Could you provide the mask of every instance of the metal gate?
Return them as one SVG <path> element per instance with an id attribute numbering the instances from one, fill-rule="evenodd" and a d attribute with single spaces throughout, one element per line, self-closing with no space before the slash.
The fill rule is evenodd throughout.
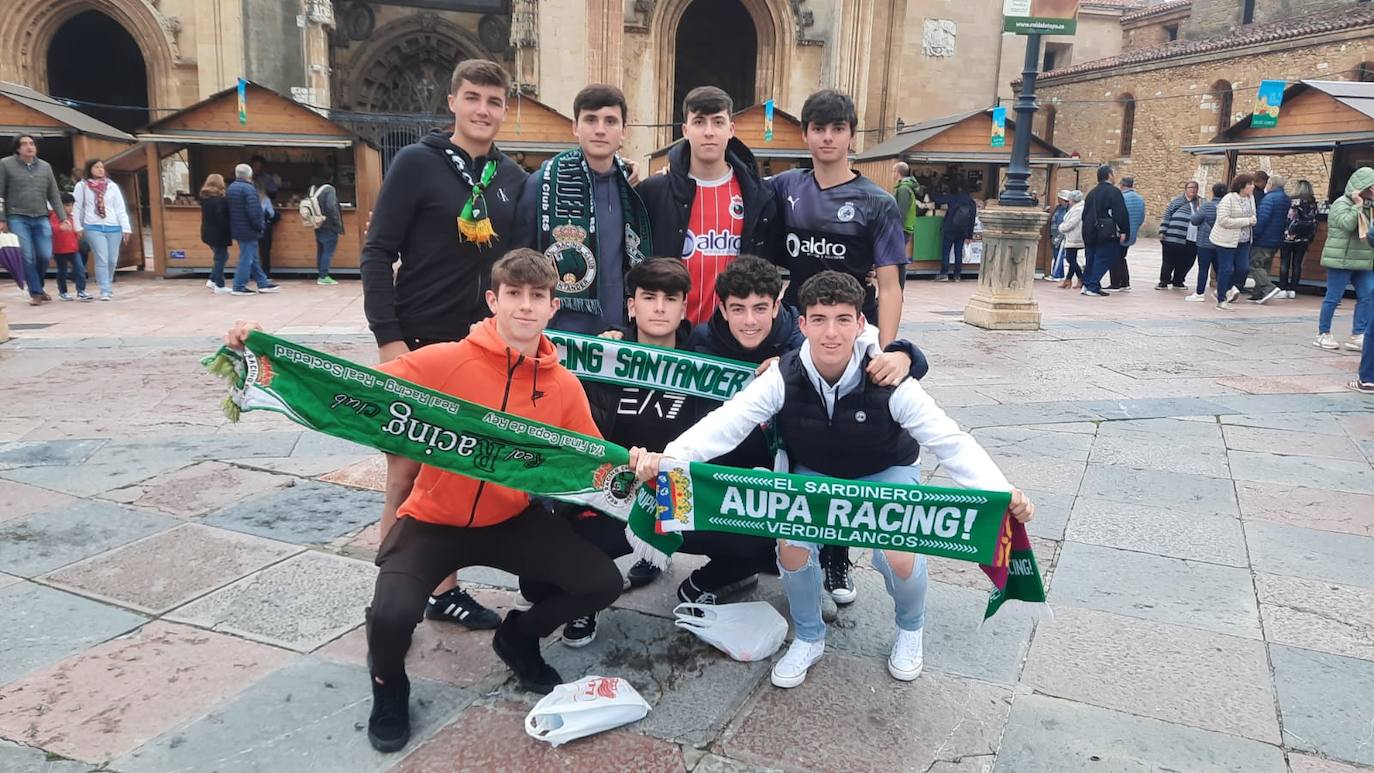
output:
<path id="1" fill-rule="evenodd" d="M 330 112 L 331 119 L 380 148 L 384 176 L 396 153 L 402 148 L 418 141 L 433 129 L 447 129 L 453 125 L 453 115 L 364 113 L 359 112 L 335 110 Z"/>

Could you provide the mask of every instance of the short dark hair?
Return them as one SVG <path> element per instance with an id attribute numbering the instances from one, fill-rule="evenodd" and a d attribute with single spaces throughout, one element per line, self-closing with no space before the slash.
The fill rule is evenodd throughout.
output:
<path id="1" fill-rule="evenodd" d="M 94 165 L 104 162 L 99 158 L 91 158 L 86 161 L 83 166 L 83 178 L 90 179 Z"/>
<path id="2" fill-rule="evenodd" d="M 451 78 L 450 94 L 456 94 L 464 81 L 479 86 L 496 86 L 508 93 L 510 89 L 510 76 L 503 66 L 493 61 L 482 59 L 468 59 L 461 62 L 455 66 Z"/>
<path id="3" fill-rule="evenodd" d="M 861 313 L 865 298 L 865 290 L 854 277 L 848 274 L 835 271 L 823 271 L 806 280 L 801 286 L 798 295 L 798 304 L 804 316 L 811 307 L 818 305 L 852 305 L 857 313 Z"/>
<path id="4" fill-rule="evenodd" d="M 1120 182 L 1121 186 L 1128 188 L 1134 188 L 1134 177 L 1123 177 Z"/>
<path id="5" fill-rule="evenodd" d="M 690 274 L 681 258 L 659 257 L 646 260 L 633 267 L 625 276 L 625 284 L 627 292 L 632 295 L 639 289 L 655 292 L 676 293 L 686 296 L 691 288 Z"/>
<path id="6" fill-rule="evenodd" d="M 508 252 L 494 264 L 491 270 L 491 288 L 498 291 L 501 285 L 522 286 L 532 286 L 552 290 L 558 282 L 558 276 L 553 263 L 540 252 L 527 248 L 517 248 Z"/>
<path id="7" fill-rule="evenodd" d="M 1247 173 L 1242 173 L 1233 178 L 1230 183 L 1229 188 L 1230 192 L 1238 193 L 1248 185 L 1254 182 L 1254 175 Z"/>
<path id="8" fill-rule="evenodd" d="M 1213 197 L 1223 197 L 1228 191 L 1227 183 L 1217 182 L 1212 185 L 1211 189 Z"/>
<path id="9" fill-rule="evenodd" d="M 723 303 L 728 297 L 745 298 L 755 294 L 776 299 L 781 295 L 783 282 L 778 270 L 772 263 L 758 256 L 746 254 L 741 255 L 729 264 L 726 269 L 717 275 L 714 288 L 718 300 Z"/>
<path id="10" fill-rule="evenodd" d="M 694 113 L 702 115 L 714 115 L 722 112 L 733 113 L 733 100 L 726 92 L 716 86 L 700 86 L 689 91 L 681 105 L 684 122 Z"/>
<path id="11" fill-rule="evenodd" d="M 1254 181 L 1261 181 L 1268 182 L 1270 178 L 1269 173 L 1263 170 L 1257 170 L 1253 175 Z"/>
<path id="12" fill-rule="evenodd" d="M 593 111 L 608 107 L 618 107 L 621 113 L 622 122 L 627 121 L 628 111 L 626 99 L 622 91 L 617 87 L 606 84 L 592 84 L 585 87 L 575 96 L 573 105 L 574 121 L 578 120 L 582 111 Z"/>
<path id="13" fill-rule="evenodd" d="M 75 199 L 73 194 L 69 192 L 60 192 L 60 199 L 62 203 L 67 204 L 75 204 Z"/>
<path id="14" fill-rule="evenodd" d="M 1107 181 L 1114 173 L 1114 169 L 1109 164 L 1105 164 L 1098 167 L 1097 172 L 1097 179 L 1098 183 Z"/>
<path id="15" fill-rule="evenodd" d="M 32 141 L 37 147 L 37 140 L 32 134 L 23 133 L 16 136 L 12 142 L 11 151 L 12 154 L 17 154 L 21 145 L 22 141 L 26 138 Z"/>
<path id="16" fill-rule="evenodd" d="M 826 125 L 838 122 L 847 123 L 852 131 L 857 128 L 857 113 L 853 99 L 847 93 L 834 89 L 823 89 L 812 94 L 806 99 L 801 110 L 800 121 L 804 132 L 808 130 L 811 124 Z"/>

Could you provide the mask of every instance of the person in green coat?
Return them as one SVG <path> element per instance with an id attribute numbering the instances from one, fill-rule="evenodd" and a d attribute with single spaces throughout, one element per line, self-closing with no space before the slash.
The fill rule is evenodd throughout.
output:
<path id="1" fill-rule="evenodd" d="M 917 217 L 927 214 L 933 206 L 928 195 L 918 180 L 911 174 L 909 165 L 903 161 L 897 161 L 893 167 L 893 174 L 898 178 L 894 190 L 894 196 L 897 202 L 898 210 L 903 216 L 906 256 L 910 259 L 914 258 L 913 245 L 915 226 Z M 906 278 L 905 266 L 898 279 L 904 288 Z"/>
<path id="2" fill-rule="evenodd" d="M 1345 348 L 1356 351 L 1362 350 L 1364 332 L 1374 311 L 1374 249 L 1365 238 L 1374 208 L 1374 168 L 1360 167 L 1350 177 L 1343 195 L 1331 203 L 1328 213 L 1328 232 L 1321 256 L 1321 264 L 1326 270 L 1326 292 L 1319 316 L 1319 334 L 1313 345 L 1323 349 L 1336 349 L 1340 346 L 1330 331 L 1335 310 L 1343 296 L 1347 285 L 1353 285 L 1357 296 L 1351 336 L 1344 343 Z"/>

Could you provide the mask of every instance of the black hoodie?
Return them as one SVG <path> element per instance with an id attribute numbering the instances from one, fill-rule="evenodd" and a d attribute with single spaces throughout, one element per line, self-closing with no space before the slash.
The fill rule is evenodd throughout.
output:
<path id="1" fill-rule="evenodd" d="M 604 439 L 626 447 L 641 446 L 653 451 L 661 451 L 667 444 L 693 425 L 698 417 L 719 403 L 661 390 L 615 385 L 587 380 L 583 383 L 595 422 Z M 675 348 L 689 350 L 688 341 L 691 334 L 691 324 L 684 321 L 677 332 Z M 623 330 L 625 341 L 638 342 L 638 330 L 632 325 Z"/>
<path id="2" fill-rule="evenodd" d="M 509 248 L 517 199 L 527 173 L 493 146 L 490 156 L 473 159 L 451 142 L 447 133 L 435 130 L 415 144 L 403 148 L 391 162 L 376 201 L 360 263 L 364 294 L 364 311 L 378 345 L 411 338 L 423 341 L 459 340 L 464 337 L 472 324 L 490 315 L 483 294 L 489 286 L 491 265 Z M 489 157 L 500 162 L 485 196 L 497 238 L 485 247 L 459 238 L 457 220 L 472 191 L 457 172 L 449 156 L 460 158 L 475 181 Z M 399 257 L 401 264 L 393 277 L 393 264 Z"/>
<path id="3" fill-rule="evenodd" d="M 668 174 L 652 175 L 640 182 L 636 189 L 645 203 L 652 223 L 652 255 L 662 257 L 683 257 L 685 237 L 698 184 L 690 176 L 690 145 L 683 139 L 668 152 Z M 731 138 L 727 144 L 726 158 L 740 187 L 744 210 L 739 254 L 752 254 L 768 257 L 777 251 L 771 246 L 776 238 L 777 206 L 772 188 L 761 181 L 754 155 L 745 144 L 736 138 Z"/>

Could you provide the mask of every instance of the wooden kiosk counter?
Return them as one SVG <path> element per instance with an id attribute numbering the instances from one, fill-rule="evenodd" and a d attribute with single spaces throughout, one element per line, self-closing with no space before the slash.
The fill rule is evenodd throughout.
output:
<path id="1" fill-rule="evenodd" d="M 357 271 L 364 237 L 362 213 L 370 211 L 381 183 L 380 152 L 361 138 L 309 108 L 251 82 L 246 86 L 245 115 L 241 121 L 236 88 L 230 88 L 155 122 L 136 134 L 137 144 L 106 163 L 112 174 L 130 181 L 142 173 L 147 179 L 155 272 L 163 276 L 208 271 L 212 266 L 212 252 L 200 239 L 201 214 L 198 192 L 208 174 L 217 173 L 233 183 L 235 165 L 261 158 L 263 174 L 271 174 L 280 186 L 274 203 L 281 217 L 273 230 L 272 273 L 314 273 L 316 249 L 313 230 L 302 225 L 296 209 L 314 182 L 325 174 L 332 180 L 342 206 L 344 227 L 333 261 L 334 273 Z M 231 266 L 237 251 L 231 247 Z"/>

